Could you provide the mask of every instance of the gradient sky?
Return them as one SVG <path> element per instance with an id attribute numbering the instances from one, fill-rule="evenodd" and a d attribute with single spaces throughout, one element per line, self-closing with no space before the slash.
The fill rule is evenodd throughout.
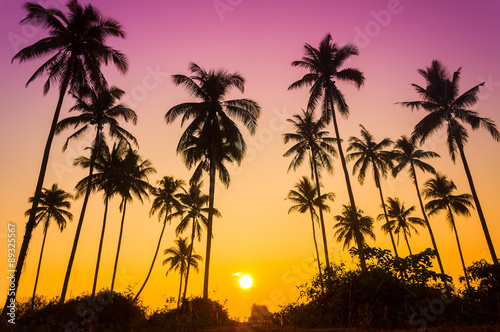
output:
<path id="1" fill-rule="evenodd" d="M 306 72 L 289 64 L 302 56 L 304 42 L 316 46 L 328 32 L 338 44 L 355 43 L 361 53 L 346 64 L 362 70 L 367 80 L 359 91 L 352 86 L 339 83 L 351 110 L 350 118 L 338 120 L 343 140 L 359 133 L 359 124 L 363 124 L 378 140 L 408 135 L 425 113 L 403 109 L 394 103 L 418 99 L 410 83 L 425 84 L 417 72 L 438 58 L 451 72 L 462 66 L 461 92 L 485 80 L 476 109 L 499 124 L 500 86 L 500 21 L 500 1 L 465 2 L 420 0 L 382 1 L 296 1 L 243 0 L 151 1 L 137 2 L 102 0 L 92 2 L 103 14 L 121 21 L 127 34 L 126 40 L 109 40 L 110 45 L 123 51 L 131 61 L 128 73 L 121 77 L 113 67 L 105 70 L 108 81 L 127 92 L 123 100 L 137 112 L 139 121 L 136 127 L 125 125 L 138 139 L 142 156 L 151 160 L 158 172 L 149 178 L 152 184 L 167 174 L 187 180 L 191 175 L 174 151 L 182 130 L 179 122 L 167 126 L 162 118 L 170 107 L 192 99 L 185 91 L 171 83 L 171 74 L 188 74 L 187 65 L 192 61 L 206 68 L 224 68 L 241 73 L 246 79 L 245 94 L 233 93 L 230 98 L 251 97 L 263 107 L 258 130 L 253 138 L 244 132 L 248 145 L 247 157 L 240 167 L 231 167 L 232 181 L 228 190 L 218 185 L 215 204 L 224 217 L 215 221 L 211 264 L 210 297 L 226 302 L 231 316 L 249 316 L 252 303 L 266 304 L 273 310 L 298 296 L 294 285 L 304 283 L 315 271 L 310 221 L 306 215 L 288 214 L 289 202 L 284 199 L 299 177 L 310 173 L 305 165 L 299 171 L 286 173 L 290 160 L 282 157 L 287 148 L 282 142 L 281 134 L 292 130 L 285 120 L 307 106 L 307 89 L 287 91 L 287 87 Z M 10 61 L 17 51 L 43 37 L 43 33 L 17 24 L 25 15 L 21 1 L 1 1 L 0 98 L 2 105 L 0 136 L 2 162 L 0 168 L 0 237 L 3 254 L 8 221 L 17 224 L 17 246 L 21 246 L 28 197 L 33 194 L 44 147 L 57 99 L 56 89 L 42 96 L 42 79 L 25 88 L 26 81 L 42 62 L 36 61 L 19 65 Z M 117 291 L 125 291 L 129 285 L 136 292 L 146 276 L 156 245 L 161 226 L 156 217 L 148 218 L 150 202 L 136 202 L 128 208 L 118 270 Z M 493 241 L 500 252 L 500 228 L 498 206 L 500 147 L 485 131 L 471 132 L 466 152 Z M 91 289 L 103 212 L 102 195 L 91 196 L 68 289 L 72 297 Z M 76 228 L 75 221 L 61 234 L 53 224 L 48 233 L 38 290 L 38 294 L 59 296 Z M 61 148 L 71 131 L 66 131 L 54 140 L 44 187 L 56 182 L 69 192 L 85 174 L 84 170 L 71 167 L 74 158 L 83 153 L 91 138 L 75 142 L 63 154 Z M 334 261 L 351 262 L 351 258 L 333 238 L 333 218 L 348 201 L 340 163 L 336 159 L 334 175 L 323 178 L 325 189 L 337 194 L 330 213 L 326 217 L 330 254 Z M 474 211 L 471 218 L 458 218 L 457 225 L 467 266 L 482 258 L 491 259 L 477 215 Z M 143 295 L 144 303 L 152 308 L 163 307 L 166 297 L 177 296 L 179 277 L 173 272 L 166 277 L 161 254 Z M 461 270 L 455 239 L 442 214 L 430 220 L 446 272 L 456 279 Z M 461 162 L 453 165 L 446 148 L 444 131 L 430 137 L 424 148 L 438 152 L 443 157 L 430 163 L 455 181 L 459 193 L 470 192 Z M 98 287 L 109 287 L 119 228 L 118 199 L 111 204 Z M 21 297 L 31 295 L 42 238 L 42 226 L 34 232 L 19 291 Z M 358 207 L 375 218 L 380 212 L 380 201 L 374 184 L 368 179 L 362 187 L 352 178 Z M 406 176 L 383 182 L 385 196 L 398 196 L 407 206 L 418 204 L 413 185 Z M 415 253 L 431 246 L 428 231 L 424 229 L 410 240 Z M 254 278 L 254 286 L 248 290 L 241 290 L 232 274 L 237 272 L 250 273 Z M 390 239 L 380 231 L 380 223 L 375 223 L 377 241 L 368 240 L 368 244 L 391 249 Z M 202 295 L 202 268 L 199 274 L 191 274 L 189 293 Z M 173 246 L 175 220 L 163 240 L 161 250 Z M 64 118 L 74 102 L 67 96 L 60 117 Z M 6 278 L 0 279 L 0 301 L 5 300 Z M 63 0 L 46 0 L 41 5 L 63 7 Z M 194 246 L 198 254 L 205 255 L 205 238 Z M 72 213 L 78 218 L 82 200 L 73 203 Z M 0 260 L 0 271 L 6 271 L 5 254 Z M 420 184 L 429 179 L 429 175 L 419 173 Z M 399 251 L 404 255 L 407 249 L 401 241 Z"/>

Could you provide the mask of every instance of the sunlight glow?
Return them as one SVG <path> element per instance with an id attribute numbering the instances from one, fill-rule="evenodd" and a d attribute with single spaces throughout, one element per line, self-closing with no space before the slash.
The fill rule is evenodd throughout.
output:
<path id="1" fill-rule="evenodd" d="M 247 274 L 241 274 L 243 275 L 239 276 L 238 282 L 241 288 L 246 289 L 250 288 L 253 284 L 253 280 L 251 276 Z"/>

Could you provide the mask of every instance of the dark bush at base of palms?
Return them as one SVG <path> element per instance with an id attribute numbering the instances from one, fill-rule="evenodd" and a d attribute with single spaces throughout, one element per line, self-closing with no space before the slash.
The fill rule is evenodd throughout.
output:
<path id="1" fill-rule="evenodd" d="M 494 266 L 484 262 L 477 262 L 467 270 L 476 277 L 473 282 L 479 283 L 478 287 L 463 292 L 454 290 L 445 291 L 442 275 L 431 270 L 434 251 L 428 249 L 418 254 L 401 258 L 394 258 L 389 251 L 365 246 L 364 253 L 367 259 L 368 267 L 366 273 L 358 269 L 348 270 L 343 264 L 331 266 L 324 281 L 327 291 L 322 295 L 318 275 L 311 282 L 301 286 L 301 298 L 295 303 L 289 304 L 273 316 L 275 324 L 312 328 L 381 328 L 385 329 L 439 327 L 482 325 L 500 325 L 499 297 L 500 293 L 500 271 L 496 271 Z M 359 255 L 359 250 L 353 249 L 350 254 Z M 445 276 L 449 282 L 452 278 Z"/>

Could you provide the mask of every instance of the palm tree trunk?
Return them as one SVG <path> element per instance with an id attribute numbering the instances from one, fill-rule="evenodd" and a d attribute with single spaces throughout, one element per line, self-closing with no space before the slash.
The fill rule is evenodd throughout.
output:
<path id="1" fill-rule="evenodd" d="M 463 146 L 459 143 L 460 141 L 456 136 L 455 140 L 457 143 L 460 153 L 460 154 L 464 167 L 468 180 L 471 191 L 473 197 L 483 230 L 490 253 L 494 264 L 497 265 L 499 264 L 497 256 L 491 239 L 485 218 L 477 195 L 471 173 L 464 153 Z"/>
<path id="2" fill-rule="evenodd" d="M 134 302 L 137 300 L 140 294 L 144 288 L 151 274 L 156 259 L 158 254 L 162 238 L 166 225 L 167 219 L 170 213 L 170 207 L 165 215 L 165 217 L 161 233 L 158 242 L 154 257 L 151 265 L 146 278 L 143 284 L 134 298 L 133 301 Z"/>
<path id="3" fill-rule="evenodd" d="M 39 261 L 38 265 L 37 272 L 35 280 L 35 283 L 33 291 L 32 299 L 31 304 L 33 310 L 34 308 L 34 303 L 35 299 L 36 291 L 39 275 L 42 259 L 44 248 L 46 237 L 48 226 L 48 224 L 46 224 L 44 228 L 44 232 L 42 244 Z"/>
<path id="4" fill-rule="evenodd" d="M 310 210 L 312 224 L 313 238 L 315 247 L 316 255 L 318 263 L 318 268 L 320 280 L 321 285 L 322 293 L 324 293 L 324 289 L 323 278 L 322 273 L 320 260 L 317 242 L 316 239 L 315 231 L 314 218 L 313 212 L 314 211 Z"/>
<path id="5" fill-rule="evenodd" d="M 455 223 L 451 208 L 448 204 L 448 210 L 450 217 L 450 221 L 452 225 L 455 234 L 459 252 L 463 269 L 467 287 L 469 290 L 471 289 L 470 282 L 467 271 L 463 256 L 461 247 L 458 234 Z"/>
<path id="6" fill-rule="evenodd" d="M 412 254 L 411 247 L 410 247 L 407 235 L 406 230 L 403 230 L 404 234 L 404 236 L 407 246 L 408 247 L 410 256 L 412 256 Z"/>
<path id="7" fill-rule="evenodd" d="M 377 172 L 376 175 L 375 180 L 376 184 L 377 188 L 378 186 L 381 201 L 384 213 L 386 219 L 386 223 L 389 225 L 389 221 L 387 212 L 386 205 L 384 201 L 380 180 L 378 177 Z M 398 254 L 396 245 L 392 231 L 393 230 L 389 227 L 389 232 L 392 244 L 394 249 L 395 255 L 397 257 L 399 257 Z"/>
<path id="8" fill-rule="evenodd" d="M 92 292 L 91 296 L 94 297 L 96 289 L 96 284 L 97 284 L 99 268 L 104 237 L 106 224 L 109 199 L 109 198 L 105 193 L 105 208 L 103 222 L 100 239 L 98 253 L 94 279 L 93 284 Z"/>
<path id="9" fill-rule="evenodd" d="M 216 170 L 214 145 L 216 141 L 215 138 L 215 134 L 212 137 L 212 145 L 210 163 L 210 172 L 209 176 L 210 180 L 209 193 L 209 206 L 207 226 L 207 240 L 205 262 L 204 280 L 203 293 L 203 299 L 208 299 L 209 270 L 210 262 L 211 245 L 214 207 L 215 183 L 215 174 Z"/>
<path id="10" fill-rule="evenodd" d="M 112 281 L 110 291 L 111 295 L 113 295 L 114 284 L 116 275 L 117 267 L 119 256 L 121 245 L 123 230 L 125 216 L 126 210 L 127 201 L 124 197 L 123 202 L 123 210 L 121 222 L 119 237 L 116 256 L 114 265 Z"/>
<path id="11" fill-rule="evenodd" d="M 27 253 L 32 234 L 36 224 L 35 220 L 37 208 L 39 203 L 46 171 L 52 142 L 54 137 L 57 124 L 64 97 L 66 93 L 69 82 L 69 75 L 67 75 L 62 82 L 59 94 L 59 97 L 45 147 L 40 170 L 34 195 L 30 215 L 27 223 L 26 224 L 23 240 L 18 257 L 15 271 L 16 277 L 14 280 L 14 287 L 13 291 L 9 291 L 2 313 L 2 316 L 6 314 L 8 310 L 7 305 L 15 301 L 19 283 Z M 70 57 L 69 64 L 70 66 L 72 62 Z"/>
<path id="12" fill-rule="evenodd" d="M 332 116 L 337 142 L 339 154 L 341 161 L 348 191 L 349 198 L 353 213 L 354 213 L 353 220 L 357 220 L 357 210 L 353 193 L 349 177 L 349 173 L 347 169 L 347 166 L 342 148 L 340 136 L 337 122 L 335 112 L 333 101 L 331 95 L 327 89 L 325 89 L 325 95 L 328 100 L 327 100 L 331 107 L 332 112 Z M 360 264 L 363 271 L 367 270 L 364 254 L 363 242 L 363 238 L 360 232 L 359 227 L 355 227 L 355 235 L 357 244 L 359 248 L 360 256 Z"/>
<path id="13" fill-rule="evenodd" d="M 324 220 L 323 215 L 323 211 L 321 206 L 319 206 L 319 210 L 321 227 L 325 256 L 326 267 L 327 269 L 330 267 L 329 258 L 328 248 Z M 311 164 L 313 165 L 314 175 L 315 175 L 317 192 L 318 198 L 321 197 L 320 184 L 318 174 L 317 165 L 314 156 L 314 152 L 312 158 L 312 160 Z M 318 262 L 319 260 L 319 255 L 318 257 Z M 316 237 L 315 240 L 316 242 Z"/>
<path id="14" fill-rule="evenodd" d="M 178 294 L 177 309 L 180 307 L 180 302 L 182 286 L 183 276 L 182 270 L 181 268 L 180 275 L 180 285 Z"/>
<path id="15" fill-rule="evenodd" d="M 420 193 L 417 180 L 416 170 L 415 170 L 413 162 L 410 163 L 412 171 L 414 175 L 414 182 L 416 189 L 419 202 L 424 219 L 430 235 L 434 250 L 436 252 L 436 256 L 440 270 L 441 274 L 445 274 L 444 270 L 439 253 L 431 227 L 426 213 L 424 207 L 422 199 Z M 446 279 L 443 283 L 447 284 Z"/>
<path id="16" fill-rule="evenodd" d="M 191 238 L 191 245 L 190 250 L 188 256 L 187 267 L 185 281 L 184 285 L 183 302 L 186 300 L 187 288 L 189 275 L 191 258 L 194 245 L 195 231 L 195 224 L 196 220 L 197 219 L 193 218 L 193 222 Z"/>
<path id="17" fill-rule="evenodd" d="M 91 185 L 94 166 L 96 157 L 100 147 L 100 135 L 101 127 L 98 127 L 96 133 L 96 137 L 94 146 L 91 151 L 91 156 L 90 160 L 89 169 L 88 181 L 85 195 L 79 219 L 71 253 L 70 258 L 67 269 L 59 302 L 64 303 L 73 264 L 80 235 L 87 206 L 91 191 Z M 101 124 L 98 125 L 101 126 Z"/>

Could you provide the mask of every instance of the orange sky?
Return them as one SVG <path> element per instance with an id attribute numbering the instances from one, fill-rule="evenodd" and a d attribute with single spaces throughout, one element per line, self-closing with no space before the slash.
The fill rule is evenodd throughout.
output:
<path id="1" fill-rule="evenodd" d="M 237 317 L 249 316 L 252 303 L 266 304 L 274 311 L 278 305 L 297 299 L 295 285 L 305 283 L 315 270 L 315 264 L 311 263 L 314 251 L 308 215 L 287 214 L 290 202 L 283 200 L 300 176 L 309 174 L 306 164 L 296 173 L 286 173 L 290 160 L 282 157 L 287 148 L 282 142 L 281 134 L 292 130 L 285 120 L 306 107 L 307 90 L 287 91 L 287 87 L 305 73 L 300 69 L 291 67 L 290 62 L 301 58 L 305 42 L 316 46 L 328 31 L 339 43 L 355 42 L 361 53 L 347 64 L 364 72 L 366 83 L 359 91 L 351 86 L 339 84 L 351 108 L 350 118 L 339 120 L 341 134 L 345 141 L 351 136 L 359 134 L 359 123 L 363 124 L 378 140 L 408 135 L 424 113 L 401 109 L 395 102 L 417 99 L 410 83 L 425 84 L 416 71 L 439 58 L 452 72 L 462 65 L 461 92 L 486 80 L 477 108 L 481 115 L 499 122 L 500 88 L 500 46 L 495 41 L 500 32 L 500 5 L 496 2 L 461 4 L 454 1 L 355 1 L 348 5 L 340 1 L 287 2 L 251 1 L 219 1 L 230 5 L 231 10 L 218 12 L 214 6 L 218 1 L 198 1 L 196 5 L 155 1 L 151 7 L 105 0 L 95 4 L 103 13 L 120 21 L 127 32 L 126 40 L 110 40 L 110 44 L 129 56 L 130 68 L 126 76 L 118 76 L 114 68 L 105 69 L 109 81 L 126 91 L 125 101 L 138 113 L 139 123 L 134 127 L 125 125 L 138 139 L 142 156 L 151 160 L 158 172 L 149 178 L 152 184 L 167 174 L 186 180 L 191 176 L 174 151 L 182 130 L 178 121 L 168 127 L 162 119 L 169 107 L 192 99 L 181 87 L 172 86 L 170 74 L 188 74 L 187 65 L 191 60 L 206 68 L 221 67 L 240 72 L 247 80 L 244 97 L 256 100 L 263 107 L 258 130 L 254 138 L 244 132 L 249 148 L 241 167 L 230 167 L 232 183 L 228 190 L 218 185 L 215 204 L 224 217 L 215 221 L 209 296 L 227 303 L 230 315 Z M 28 197 L 33 194 L 44 145 L 57 99 L 56 90 L 43 97 L 41 79 L 24 88 L 25 82 L 41 63 L 11 64 L 10 60 L 18 49 L 38 40 L 44 34 L 17 25 L 24 15 L 20 2 L 2 2 L 0 8 L 5 18 L 1 23 L 2 47 L 0 51 L 2 118 L 0 122 L 1 154 L 0 228 L 1 252 L 5 252 L 6 222 L 14 222 L 18 229 L 18 249 L 21 244 Z M 150 202 L 134 202 L 127 211 L 116 287 L 117 291 L 125 291 L 129 285 L 136 292 L 145 277 L 153 256 L 161 226 L 156 217 L 148 218 Z M 500 226 L 498 219 L 500 146 L 485 131 L 471 132 L 466 152 L 493 241 L 500 252 Z M 91 289 L 103 210 L 101 194 L 91 197 L 80 240 L 69 288 L 70 295 L 75 296 Z M 59 296 L 77 222 L 71 222 L 62 234 L 54 226 L 49 230 L 38 288 L 38 294 Z M 64 154 L 60 151 L 65 139 L 72 132 L 66 131 L 54 140 L 44 187 L 56 182 L 69 192 L 86 173 L 71 166 L 74 158 L 83 153 L 90 140 L 75 141 Z M 336 194 L 331 213 L 326 215 L 329 249 L 333 262 L 351 261 L 349 254 L 333 238 L 333 218 L 348 201 L 340 163 L 336 159 L 334 175 L 324 177 L 325 189 Z M 166 297 L 177 296 L 179 277 L 173 272 L 166 277 L 161 254 L 143 294 L 144 303 L 153 308 L 164 306 Z M 456 220 L 467 264 L 490 257 L 477 215 L 474 211 L 471 218 Z M 446 272 L 456 279 L 461 269 L 454 236 L 442 215 L 430 219 Z M 461 163 L 452 164 L 447 152 L 444 133 L 440 132 L 430 138 L 423 149 L 437 151 L 443 158 L 430 161 L 434 167 L 455 181 L 459 193 L 470 192 Z M 118 200 L 112 200 L 98 287 L 109 287 L 119 228 Z M 42 227 L 34 232 L 19 291 L 21 297 L 31 295 L 42 238 Z M 369 178 L 362 187 L 352 178 L 357 205 L 374 218 L 380 213 L 378 192 Z M 383 182 L 384 196 L 397 196 L 408 206 L 418 204 L 413 185 L 403 176 Z M 412 249 L 417 252 L 431 246 L 427 230 L 423 229 L 411 241 Z M 368 244 L 391 249 L 390 239 L 380 231 L 380 223 L 375 223 L 376 243 L 369 239 Z M 235 272 L 249 273 L 254 279 L 254 286 L 248 290 L 239 289 Z M 201 296 L 203 268 L 199 274 L 191 274 L 189 293 Z M 163 239 L 161 250 L 173 246 L 175 220 Z M 6 277 L 0 279 L 0 302 L 5 299 Z M 205 238 L 194 246 L 198 254 L 205 255 Z M 0 277 L 6 273 L 6 254 L 0 257 Z M 78 217 L 82 201 L 73 202 L 72 212 Z M 69 97 L 65 100 L 61 119 L 73 102 Z M 408 254 L 402 238 L 399 249 L 401 254 Z M 418 173 L 421 185 L 430 176 Z M 229 97 L 242 97 L 238 92 Z"/>

